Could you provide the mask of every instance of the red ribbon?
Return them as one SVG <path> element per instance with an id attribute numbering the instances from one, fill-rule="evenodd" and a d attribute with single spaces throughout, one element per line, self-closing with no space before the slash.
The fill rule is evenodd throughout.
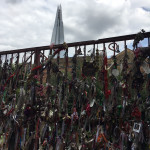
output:
<path id="1" fill-rule="evenodd" d="M 31 71 L 37 70 L 41 68 L 42 66 L 41 64 L 40 66 L 34 67 Z"/>
<path id="2" fill-rule="evenodd" d="M 66 64 L 68 67 L 68 57 L 66 57 Z"/>
<path id="3" fill-rule="evenodd" d="M 132 113 L 131 112 L 131 116 L 136 118 L 139 119 L 141 118 L 141 113 L 138 108 L 139 107 L 135 107 Z"/>
<path id="4" fill-rule="evenodd" d="M 87 98 L 87 91 L 84 91 L 84 92 Z"/>
<path id="5" fill-rule="evenodd" d="M 82 72 L 82 75 L 83 79 L 86 79 L 86 77 Z"/>
<path id="6" fill-rule="evenodd" d="M 138 55 L 139 57 L 140 50 L 138 47 L 134 52 L 134 53 L 137 59 Z"/>
<path id="7" fill-rule="evenodd" d="M 11 75 L 7 80 L 4 86 L 4 90 L 6 86 L 8 81 L 15 75 L 15 73 Z"/>
<path id="8" fill-rule="evenodd" d="M 62 50 L 64 49 L 58 49 L 54 52 L 54 56 Z"/>
<path id="9" fill-rule="evenodd" d="M 8 78 L 6 82 L 8 82 L 15 74 L 16 73 L 13 74 Z"/>
<path id="10" fill-rule="evenodd" d="M 86 111 L 87 115 L 90 116 L 91 112 L 90 104 L 87 104 Z"/>
<path id="11" fill-rule="evenodd" d="M 8 116 L 14 111 L 14 108 L 10 108 L 12 109 L 5 115 Z"/>

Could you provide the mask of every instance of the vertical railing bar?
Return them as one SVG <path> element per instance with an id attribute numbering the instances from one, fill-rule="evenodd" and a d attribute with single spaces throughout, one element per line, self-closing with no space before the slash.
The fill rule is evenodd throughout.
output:
<path id="1" fill-rule="evenodd" d="M 93 58 L 95 58 L 95 44 L 93 44 Z"/>
<path id="2" fill-rule="evenodd" d="M 21 61 L 22 64 L 24 61 L 24 56 L 23 54 Z"/>
<path id="3" fill-rule="evenodd" d="M 11 67 L 13 63 L 13 54 L 12 52 L 10 61 Z"/>
<path id="4" fill-rule="evenodd" d="M 127 54 L 127 44 L 126 39 L 124 42 L 125 54 L 126 56 Z"/>
<path id="5" fill-rule="evenodd" d="M 0 84 L 2 81 L 2 65 L 1 54 L 0 57 Z"/>
<path id="6" fill-rule="evenodd" d="M 24 66 L 21 67 L 20 74 L 22 81 L 24 77 L 24 69 L 23 71 L 24 67 Z M 23 65 L 24 61 L 24 55 L 23 55 L 21 60 L 21 64 Z M 22 54 L 21 52 L 20 54 Z"/>
<path id="7" fill-rule="evenodd" d="M 66 78 L 67 80 L 68 74 L 68 48 L 66 48 L 66 52 L 65 59 L 66 65 L 65 70 Z"/>
<path id="8" fill-rule="evenodd" d="M 77 46 L 75 46 L 75 61 L 77 64 Z M 76 72 L 76 65 L 75 67 L 75 71 L 74 69 L 75 73 L 75 79 L 77 75 Z"/>
<path id="9" fill-rule="evenodd" d="M 18 54 L 17 59 L 17 67 L 19 63 L 19 59 L 20 53 L 16 53 Z"/>
<path id="10" fill-rule="evenodd" d="M 124 43 L 125 47 L 125 58 L 127 61 L 127 44 L 125 39 Z M 125 70 L 127 71 L 127 69 Z M 126 72 L 126 73 L 127 73 L 128 72 Z"/>
<path id="11" fill-rule="evenodd" d="M 1 55 L 1 61 L 3 67 L 3 55 Z"/>
<path id="12" fill-rule="evenodd" d="M 26 51 L 24 54 L 24 61 L 25 63 L 24 68 L 23 81 L 25 79 L 26 71 L 26 63 L 28 62 L 25 62 L 26 60 Z"/>
<path id="13" fill-rule="evenodd" d="M 15 85 L 15 89 L 16 89 L 18 81 L 19 71 L 18 70 L 19 58 L 19 51 L 17 54 L 17 63 L 16 66 L 17 70 L 16 74 L 17 72 L 16 76 L 16 80 L 15 83 L 16 81 Z"/>
<path id="14" fill-rule="evenodd" d="M 43 64 L 46 60 L 45 53 L 45 50 L 43 50 Z M 43 75 L 42 80 L 43 82 L 43 77 L 45 76 L 45 72 L 43 70 Z M 45 56 L 45 61 L 44 59 Z"/>
<path id="15" fill-rule="evenodd" d="M 86 61 L 86 45 L 84 45 L 84 61 Z"/>
<path id="16" fill-rule="evenodd" d="M 30 70 L 32 70 L 32 50 L 31 52 L 31 57 L 30 66 Z"/>
<path id="17" fill-rule="evenodd" d="M 0 56 L 0 67 L 2 65 L 1 54 Z"/>
<path id="18" fill-rule="evenodd" d="M 37 66 L 40 64 L 40 56 L 41 50 L 36 49 L 35 52 L 34 61 L 34 65 Z"/>
<path id="19" fill-rule="evenodd" d="M 77 46 L 75 46 L 75 54 L 77 54 Z"/>
<path id="20" fill-rule="evenodd" d="M 113 47 L 114 45 L 114 57 L 115 55 L 115 41 Z"/>
<path id="21" fill-rule="evenodd" d="M 43 60 L 43 55 L 42 51 L 44 50 L 41 49 L 36 51 L 38 51 L 38 57 L 37 61 L 38 59 L 37 63 L 38 61 L 37 66 L 38 66 L 42 64 Z M 39 73 L 39 68 L 37 71 L 37 75 L 39 75 L 40 83 L 41 85 L 43 81 L 43 79 L 42 81 L 43 77 L 43 72 Z"/>
<path id="22" fill-rule="evenodd" d="M 2 60 L 1 60 L 1 55 L 0 55 L 0 67 L 2 67 Z M 1 72 L 0 73 L 1 74 Z M 0 70 L 1 71 L 1 70 Z M 0 80 L 1 80 L 1 79 Z"/>
<path id="23" fill-rule="evenodd" d="M 51 54 L 52 56 L 52 50 L 51 48 L 48 56 L 48 58 Z"/>
<path id="24" fill-rule="evenodd" d="M 60 55 L 60 51 L 57 55 L 57 62 L 59 68 L 59 63 Z"/>
<path id="25" fill-rule="evenodd" d="M 5 59 L 2 58 L 6 55 L 1 55 L 2 68 L 1 76 L 2 78 L 0 82 L 3 84 L 4 84 L 4 76 L 3 78 L 4 73 L 3 69 L 5 61 Z M 4 60 L 4 62 L 2 61 Z"/>
<path id="26" fill-rule="evenodd" d="M 125 54 L 123 61 L 123 77 L 124 79 L 125 81 L 124 85 L 125 83 L 125 88 L 127 85 L 127 79 L 125 78 L 124 77 L 128 76 L 127 75 L 127 67 L 128 69 L 127 60 L 127 46 L 126 39 L 124 42 Z M 126 104 L 126 99 L 127 101 L 126 96 L 126 94 L 128 93 L 124 92 L 124 98 L 121 99 L 123 105 L 123 101 L 125 101 Z"/>
<path id="27" fill-rule="evenodd" d="M 10 60 L 10 65 L 12 71 L 13 58 L 13 54 L 12 52 Z M 13 78 L 11 78 L 10 83 L 10 87 L 9 85 L 10 90 L 10 92 L 12 88 Z"/>
<path id="28" fill-rule="evenodd" d="M 106 51 L 105 43 L 103 43 L 103 72 L 105 69 L 104 61 L 105 57 Z M 104 74 L 104 72 L 103 75 L 103 84 L 104 96 L 105 94 L 105 84 L 104 77 L 105 79 Z"/>
<path id="29" fill-rule="evenodd" d="M 105 43 L 103 43 L 103 48 L 104 54 L 106 50 Z"/>
<path id="30" fill-rule="evenodd" d="M 37 67 L 37 50 L 33 51 L 35 52 L 34 58 L 34 62 L 33 62 L 35 67 L 36 65 Z"/>
<path id="31" fill-rule="evenodd" d="M 26 60 L 26 51 L 24 54 L 24 63 Z"/>
<path id="32" fill-rule="evenodd" d="M 5 56 L 5 63 L 7 60 L 7 53 Z"/>
<path id="33" fill-rule="evenodd" d="M 45 50 L 43 50 L 43 58 L 42 56 L 43 62 L 41 63 L 45 63 L 44 62 Z"/>
<path id="34" fill-rule="evenodd" d="M 41 50 L 40 55 L 42 55 L 41 62 L 42 65 L 44 62 L 44 50 Z M 43 81 L 43 78 L 44 72 L 45 71 L 41 72 L 40 77 L 40 82 L 42 85 Z M 39 57 L 39 59 L 40 59 L 40 58 Z"/>
<path id="35" fill-rule="evenodd" d="M 38 51 L 38 63 L 37 61 L 39 67 L 40 64 L 40 55 L 42 50 L 38 50 L 40 51 L 36 50 Z M 38 76 L 39 74 L 39 69 L 37 72 Z"/>

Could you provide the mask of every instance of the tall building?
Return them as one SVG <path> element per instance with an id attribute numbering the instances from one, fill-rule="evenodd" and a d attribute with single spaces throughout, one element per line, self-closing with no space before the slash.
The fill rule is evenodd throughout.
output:
<path id="1" fill-rule="evenodd" d="M 56 45 L 59 44 L 63 44 L 64 42 L 64 30 L 62 16 L 62 11 L 61 6 L 60 4 L 57 8 L 56 16 L 53 30 L 51 40 L 51 45 L 52 43 Z M 60 57 L 63 57 L 64 51 L 63 51 L 61 52 L 60 53 Z"/>

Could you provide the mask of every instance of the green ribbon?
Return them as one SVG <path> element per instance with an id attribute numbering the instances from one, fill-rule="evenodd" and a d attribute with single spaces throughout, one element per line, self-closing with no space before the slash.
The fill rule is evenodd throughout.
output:
<path id="1" fill-rule="evenodd" d="M 121 114 L 121 111 L 123 107 L 121 106 L 123 105 L 119 105 L 117 106 L 118 110 L 118 115 Z"/>

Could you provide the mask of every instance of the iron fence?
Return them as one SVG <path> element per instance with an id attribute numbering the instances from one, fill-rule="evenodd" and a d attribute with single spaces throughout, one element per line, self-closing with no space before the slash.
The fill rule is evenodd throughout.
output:
<path id="1" fill-rule="evenodd" d="M 128 41 L 133 40 L 135 39 L 136 35 L 137 34 L 130 34 L 132 35 L 128 35 L 113 37 L 95 40 L 85 41 L 70 43 L 57 45 L 53 45 L 53 46 L 51 49 L 49 45 L 48 46 L 44 46 L 28 48 L 13 50 L 5 51 L 1 51 L 0 54 L 0 65 L 3 66 L 6 62 L 10 65 L 14 64 L 19 65 L 19 63 L 24 63 L 25 65 L 25 66 L 24 70 L 27 71 L 26 65 L 27 66 L 27 65 L 31 67 L 30 68 L 34 67 L 31 65 L 38 66 L 44 62 L 46 62 L 51 54 L 55 52 L 58 49 L 66 49 L 65 56 L 66 57 L 68 57 L 68 53 L 70 53 L 70 52 L 75 54 L 80 52 L 83 52 L 83 59 L 84 57 L 84 60 L 87 55 L 87 48 L 88 46 L 92 46 L 92 53 L 94 56 L 99 45 L 99 49 L 104 50 L 109 50 L 113 51 L 113 55 L 114 55 L 119 52 L 119 44 L 116 42 L 122 42 L 122 48 L 126 50 L 128 46 Z M 150 32 L 146 32 L 143 34 L 145 39 L 146 37 L 147 39 L 147 46 L 149 46 L 150 44 Z M 65 71 L 67 75 L 67 72 L 68 68 L 72 68 L 68 65 L 68 61 L 66 58 L 66 66 L 63 66 L 67 69 Z M 58 52 L 56 61 L 59 66 L 60 60 L 60 55 Z M 80 49 L 83 48 L 83 50 Z"/>

